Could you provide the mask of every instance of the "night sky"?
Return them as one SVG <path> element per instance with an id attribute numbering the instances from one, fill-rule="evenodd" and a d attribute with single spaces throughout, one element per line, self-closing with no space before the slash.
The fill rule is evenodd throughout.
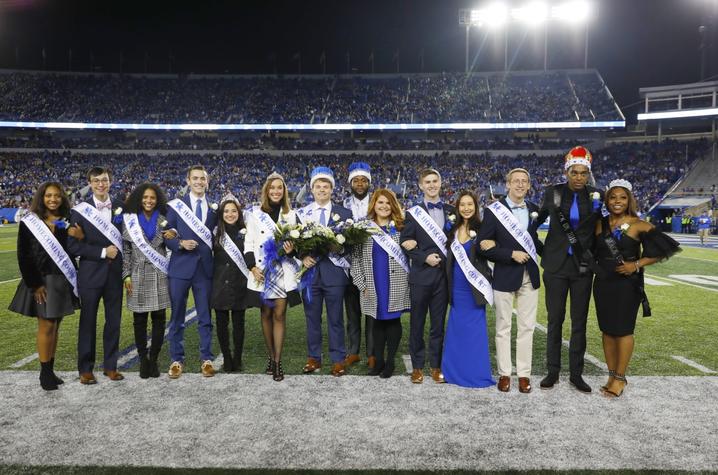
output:
<path id="1" fill-rule="evenodd" d="M 44 47 L 46 69 L 68 70 L 69 49 L 72 53 L 72 70 L 120 71 L 129 72 L 180 73 L 297 73 L 300 54 L 302 73 L 322 73 L 320 57 L 325 51 L 327 73 L 347 73 L 347 51 L 352 72 L 371 72 L 370 57 L 373 51 L 375 72 L 395 72 L 397 51 L 401 72 L 420 72 L 423 50 L 423 72 L 464 71 L 465 30 L 458 25 L 458 9 L 484 5 L 486 0 L 378 1 L 251 1 L 211 2 L 24 0 L 0 0 L 0 68 L 43 69 L 42 51 Z M 713 47 L 706 76 L 718 75 L 718 0 L 592 0 L 597 14 L 590 24 L 588 64 L 600 71 L 622 108 L 639 100 L 637 88 L 699 81 L 701 63 L 699 25 L 712 26 Z M 549 68 L 583 68 L 584 27 L 552 23 L 549 32 Z M 543 69 L 543 31 L 532 32 L 515 25 L 508 31 L 512 70 Z M 503 70 L 503 35 L 472 29 L 471 56 L 475 71 Z M 506 2 L 514 7 L 525 2 Z M 635 115 L 635 106 L 626 110 Z"/>

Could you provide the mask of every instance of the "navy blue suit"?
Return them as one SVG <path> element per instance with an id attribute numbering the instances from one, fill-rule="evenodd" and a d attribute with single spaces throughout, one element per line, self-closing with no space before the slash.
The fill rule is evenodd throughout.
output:
<path id="1" fill-rule="evenodd" d="M 74 210 L 71 213 L 71 223 L 80 225 L 86 237 L 80 241 L 68 235 L 68 251 L 74 257 L 80 257 L 78 276 L 78 288 L 81 306 L 78 334 L 78 372 L 83 373 L 93 372 L 96 355 L 96 337 L 97 315 L 100 299 L 104 302 L 105 321 L 103 332 L 103 345 L 104 357 L 103 366 L 105 370 L 117 370 L 123 290 L 122 277 L 122 255 L 119 251 L 115 259 L 101 258 L 103 249 L 114 244 L 80 213 Z M 112 200 L 112 216 L 115 220 L 114 210 L 123 205 L 121 201 Z M 86 202 L 91 206 L 96 207 L 92 195 Z M 113 224 L 117 229 L 121 231 L 121 224 Z"/>
<path id="2" fill-rule="evenodd" d="M 303 301 L 307 324 L 307 338 L 308 356 L 321 362 L 322 339 L 321 326 L 322 302 L 326 301 L 326 307 L 329 342 L 329 355 L 332 362 L 337 363 L 342 362 L 346 356 L 344 327 L 343 300 L 346 287 L 349 283 L 349 278 L 343 269 L 333 264 L 329 258 L 322 257 L 318 260 L 313 281 L 304 291 Z M 333 203 L 326 224 L 331 227 L 335 222 L 333 217 L 336 213 L 342 221 L 352 218 L 352 211 Z M 306 298 L 306 293 L 311 293 L 310 297 Z M 301 220 L 299 213 L 297 217 Z"/>
<path id="3" fill-rule="evenodd" d="M 538 289 L 540 285 L 540 276 L 538 265 L 531 259 L 525 264 L 519 264 L 511 258 L 513 251 L 527 252 L 522 246 L 500 222 L 493 212 L 487 209 L 484 212 L 483 221 L 477 237 L 477 242 L 484 240 L 496 240 L 496 246 L 488 251 L 481 251 L 482 255 L 495 263 L 493 271 L 493 289 L 504 292 L 513 292 L 518 290 L 522 285 L 524 270 L 528 272 L 533 288 Z M 536 227 L 532 225 L 530 217 L 528 230 L 538 254 L 542 253 L 543 245 L 537 236 Z M 529 215 L 533 212 L 538 212 L 538 205 L 525 200 Z M 510 209 L 506 199 L 501 199 L 500 203 L 507 208 Z"/>
<path id="4" fill-rule="evenodd" d="M 425 362 L 425 353 L 424 332 L 427 310 L 430 316 L 429 356 L 431 368 L 440 368 L 443 347 L 444 331 L 448 301 L 448 288 L 445 273 L 446 265 L 445 248 L 442 252 L 431 238 L 409 213 L 406 213 L 404 227 L 401 232 L 400 243 L 410 240 L 417 240 L 417 246 L 412 250 L 407 252 L 411 260 L 408 278 L 410 289 L 411 306 L 410 317 L 410 335 L 409 346 L 413 369 L 423 369 Z M 434 253 L 438 253 L 442 260 L 438 266 L 433 267 L 425 263 L 426 257 Z M 455 207 L 444 203 L 443 209 L 445 223 L 450 223 L 448 216 L 455 213 Z M 428 213 L 426 206 L 422 201 L 419 205 Z"/>
<path id="5" fill-rule="evenodd" d="M 168 206 L 167 221 L 167 229 L 176 229 L 178 236 L 174 239 L 165 239 L 165 244 L 172 251 L 168 269 L 168 279 L 171 304 L 171 315 L 168 334 L 170 356 L 172 361 L 184 362 L 184 325 L 189 290 L 192 289 L 197 314 L 200 339 L 200 357 L 202 361 L 214 359 L 211 351 L 212 335 L 212 326 L 209 302 L 211 295 L 213 271 L 213 259 L 212 250 L 185 222 L 174 209 Z M 217 214 L 210 206 L 204 220 L 205 225 L 211 232 L 217 224 Z M 199 245 L 191 251 L 180 248 L 179 240 L 195 240 Z M 191 210 L 190 193 L 180 198 Z"/>

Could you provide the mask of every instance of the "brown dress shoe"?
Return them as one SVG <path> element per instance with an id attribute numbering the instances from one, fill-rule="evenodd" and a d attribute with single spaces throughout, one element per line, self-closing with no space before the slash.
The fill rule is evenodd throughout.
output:
<path id="1" fill-rule="evenodd" d="M 344 366 L 349 366 L 356 363 L 360 361 L 360 359 L 359 355 L 355 354 L 349 354 L 351 355 L 347 355 L 344 361 Z"/>
<path id="2" fill-rule="evenodd" d="M 423 383 L 423 371 L 420 369 L 416 369 L 416 368 L 412 370 L 411 378 L 411 382 L 415 384 L 419 384 Z"/>
<path id="3" fill-rule="evenodd" d="M 97 384 L 97 380 L 92 372 L 88 372 L 86 373 L 81 373 L 80 376 L 80 383 L 86 385 L 90 385 Z"/>
<path id="4" fill-rule="evenodd" d="M 310 357 L 311 358 L 308 358 L 307 362 L 303 368 L 303 372 L 304 374 L 308 374 L 313 373 L 321 369 L 322 366 L 320 361 Z"/>
<path id="5" fill-rule="evenodd" d="M 338 377 L 342 376 L 346 374 L 346 372 L 344 364 L 340 363 L 334 363 L 331 370 L 331 374 L 336 377 Z"/>
<path id="6" fill-rule="evenodd" d="M 106 370 L 102 373 L 106 376 L 111 380 L 114 381 L 119 381 L 124 379 L 124 377 L 122 374 L 115 370 Z"/>
<path id="7" fill-rule="evenodd" d="M 500 376 L 497 385 L 498 390 L 502 392 L 507 392 L 510 390 L 510 386 L 511 382 L 510 376 Z"/>
<path id="8" fill-rule="evenodd" d="M 522 393 L 530 393 L 532 389 L 532 387 L 530 383 L 530 379 L 527 377 L 519 377 L 518 382 L 519 380 L 519 391 Z"/>
<path id="9" fill-rule="evenodd" d="M 370 369 L 374 369 L 376 365 L 376 357 L 372 356 L 369 356 L 367 362 L 367 367 Z"/>
<path id="10" fill-rule="evenodd" d="M 170 379 L 177 379 L 182 375 L 183 371 L 183 364 L 177 361 L 174 361 L 170 366 L 168 371 L 168 375 Z"/>
<path id="11" fill-rule="evenodd" d="M 201 373 L 203 377 L 212 377 L 215 375 L 216 371 L 213 366 L 213 365 L 212 361 L 208 360 L 204 360 L 201 366 Z"/>
<path id="12" fill-rule="evenodd" d="M 445 383 L 444 375 L 443 374 L 439 368 L 432 368 L 431 371 L 431 376 L 434 382 L 438 384 Z"/>

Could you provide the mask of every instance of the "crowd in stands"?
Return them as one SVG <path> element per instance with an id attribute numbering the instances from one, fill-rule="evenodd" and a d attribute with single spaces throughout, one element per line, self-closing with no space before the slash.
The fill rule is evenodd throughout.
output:
<path id="1" fill-rule="evenodd" d="M 113 196 L 124 196 L 140 183 L 147 181 L 159 183 L 172 198 L 183 192 L 186 171 L 189 165 L 200 162 L 207 168 L 211 178 L 209 197 L 217 201 L 229 190 L 248 204 L 256 199 L 266 176 L 275 170 L 284 176 L 295 200 L 300 202 L 310 197 L 301 190 L 307 184 L 309 171 L 320 164 L 334 169 L 337 182 L 334 199 L 340 200 L 349 194 L 346 181 L 348 164 L 357 160 L 367 161 L 372 167 L 373 187 L 389 186 L 399 194 L 407 206 L 417 202 L 421 196 L 417 184 L 417 171 L 428 166 L 435 167 L 443 174 L 445 199 L 450 200 L 460 189 L 469 189 L 487 198 L 491 189 L 495 194 L 504 193 L 504 174 L 513 167 L 524 167 L 532 173 L 532 198 L 539 201 L 543 187 L 563 180 L 562 155 L 543 157 L 530 153 L 513 156 L 493 156 L 486 153 L 438 152 L 434 154 L 421 154 L 382 152 L 359 157 L 349 152 L 324 155 L 286 153 L 281 155 L 229 153 L 199 154 L 189 150 L 184 153 L 166 153 L 156 156 L 120 151 L 112 154 L 74 153 L 67 151 L 47 151 L 41 154 L 17 153 L 0 153 L 0 207 L 25 207 L 39 183 L 49 180 L 59 181 L 78 198 L 86 184 L 86 172 L 92 165 L 107 165 L 114 171 Z M 645 211 L 663 195 L 696 158 L 703 156 L 709 146 L 707 141 L 678 142 L 666 140 L 661 142 L 629 143 L 615 144 L 593 152 L 594 162 L 592 169 L 598 186 L 603 187 L 614 178 L 625 178 L 633 183 L 640 209 Z"/>
<path id="2" fill-rule="evenodd" d="M 620 120 L 620 114 L 598 72 L 549 71 L 540 73 L 516 73 L 488 75 L 467 75 L 460 73 L 366 76 L 162 76 L 21 72 L 5 72 L 0 75 L 0 120 L 124 123 L 353 123 L 391 123 L 510 122 Z"/>

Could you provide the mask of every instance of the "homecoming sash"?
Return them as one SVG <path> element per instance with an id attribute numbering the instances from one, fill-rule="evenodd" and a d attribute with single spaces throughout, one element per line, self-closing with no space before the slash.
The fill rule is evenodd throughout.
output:
<path id="1" fill-rule="evenodd" d="M 445 234 L 430 215 L 421 207 L 417 205 L 408 210 L 408 211 L 414 218 L 417 222 L 435 243 L 444 256 L 447 256 L 446 244 L 447 239 Z"/>
<path id="2" fill-rule="evenodd" d="M 123 219 L 126 229 L 134 244 L 144 255 L 150 263 L 158 269 L 158 270 L 166 275 L 168 272 L 169 259 L 155 250 L 146 240 L 139 224 L 137 214 L 133 213 L 128 213 L 123 215 Z"/>
<path id="3" fill-rule="evenodd" d="M 457 263 L 461 269 L 464 275 L 472 286 L 478 290 L 482 294 L 489 305 L 493 305 L 494 303 L 492 285 L 473 265 L 470 261 L 468 256 L 462 244 L 456 238 L 451 245 L 451 249 Z"/>
<path id="4" fill-rule="evenodd" d="M 343 269 L 347 273 L 351 266 L 347 259 L 334 253 L 331 253 L 327 256 L 334 265 Z M 310 219 L 313 213 L 312 204 L 311 204 L 297 210 L 297 214 L 302 220 L 303 223 L 306 217 Z M 331 219 L 331 209 L 329 215 L 327 218 L 328 223 Z M 314 221 L 318 224 L 320 222 Z"/>
<path id="5" fill-rule="evenodd" d="M 383 232 L 380 228 L 376 227 L 379 231 L 371 236 L 374 241 L 390 256 L 396 260 L 397 262 L 408 274 L 410 269 L 408 261 L 402 249 L 387 233 Z"/>
<path id="6" fill-rule="evenodd" d="M 241 252 L 236 245 L 228 235 L 224 233 L 221 239 L 220 244 L 232 260 L 237 266 L 242 273 L 248 278 L 250 273 L 245 261 Z"/>
<path id="7" fill-rule="evenodd" d="M 497 218 L 498 220 L 511 235 L 524 249 L 530 256 L 537 265 L 539 265 L 535 246 L 532 238 L 529 233 L 523 230 L 520 225 L 518 218 L 507 208 L 498 201 L 497 200 L 486 208 L 491 210 Z"/>
<path id="8" fill-rule="evenodd" d="M 277 228 L 277 227 L 271 217 L 258 206 L 254 206 L 251 211 L 251 213 L 268 234 L 269 236 L 273 236 L 274 232 Z"/>
<path id="9" fill-rule="evenodd" d="M 77 272 L 69 256 L 57 239 L 44 222 L 35 213 L 28 213 L 22 219 L 22 221 L 32 233 L 72 286 L 74 295 L 79 297 L 77 283 Z"/>
<path id="10" fill-rule="evenodd" d="M 208 228 L 201 222 L 193 212 L 191 208 L 187 206 L 184 202 L 179 199 L 174 199 L 167 204 L 176 211 L 179 216 L 204 243 L 212 250 L 212 234 Z"/>
<path id="11" fill-rule="evenodd" d="M 81 202 L 72 208 L 84 217 L 99 231 L 122 253 L 123 248 L 122 243 L 122 236 L 120 231 L 110 222 L 105 219 L 98 209 L 85 202 Z"/>

